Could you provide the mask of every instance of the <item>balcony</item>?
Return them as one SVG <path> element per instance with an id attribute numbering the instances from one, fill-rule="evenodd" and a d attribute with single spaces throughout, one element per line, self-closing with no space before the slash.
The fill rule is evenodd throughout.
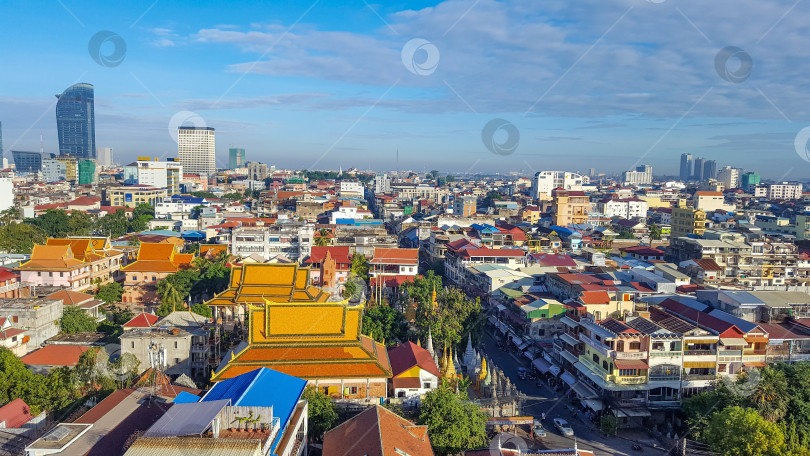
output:
<path id="1" fill-rule="evenodd" d="M 742 356 L 743 352 L 742 350 L 721 350 L 717 352 L 718 356 L 725 357 L 737 357 Z"/>
<path id="2" fill-rule="evenodd" d="M 604 380 L 608 381 L 611 375 L 600 366 L 588 359 L 584 356 L 579 357 L 579 362 L 586 366 L 590 371 L 599 376 Z"/>
<path id="3" fill-rule="evenodd" d="M 649 353 L 650 357 L 679 357 L 684 353 L 681 351 L 650 351 Z"/>
<path id="4" fill-rule="evenodd" d="M 591 337 L 586 335 L 585 333 L 581 333 L 579 336 L 580 341 L 584 342 L 593 348 L 604 357 L 610 357 L 613 350 L 603 344 L 595 339 Z"/>
<path id="5" fill-rule="evenodd" d="M 616 384 L 625 385 L 629 385 L 642 384 L 647 382 L 647 376 L 615 376 L 614 380 Z"/>
<path id="6" fill-rule="evenodd" d="M 684 374 L 683 379 L 684 381 L 703 380 L 713 380 L 717 379 L 717 375 L 715 374 Z"/>
<path id="7" fill-rule="evenodd" d="M 708 355 L 715 356 L 716 354 L 716 350 L 688 350 L 684 352 L 685 357 L 686 356 L 704 356 Z"/>
<path id="8" fill-rule="evenodd" d="M 680 375 L 657 375 L 651 374 L 648 378 L 648 382 L 659 382 L 680 381 Z"/>
<path id="9" fill-rule="evenodd" d="M 610 354 L 614 359 L 648 359 L 648 352 L 644 351 L 645 352 L 625 352 L 611 351 Z"/>

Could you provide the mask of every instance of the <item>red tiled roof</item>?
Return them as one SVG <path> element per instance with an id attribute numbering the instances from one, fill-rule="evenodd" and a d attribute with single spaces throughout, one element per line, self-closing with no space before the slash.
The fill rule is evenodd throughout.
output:
<path id="1" fill-rule="evenodd" d="M 596 291 L 583 291 L 580 298 L 584 304 L 588 305 L 605 304 L 609 304 L 610 298 L 607 291 L 601 290 Z"/>
<path id="2" fill-rule="evenodd" d="M 571 256 L 560 254 L 539 253 L 531 255 L 531 259 L 542 266 L 559 267 L 576 267 L 576 263 Z"/>
<path id="3" fill-rule="evenodd" d="M 0 267 L 0 282 L 4 282 L 15 278 L 19 278 L 19 275 L 15 273 L 11 270 L 7 268 Z"/>
<path id="4" fill-rule="evenodd" d="M 723 193 L 715 191 L 698 191 L 694 194 L 697 196 L 723 196 Z"/>
<path id="5" fill-rule="evenodd" d="M 75 366 L 78 362 L 80 357 L 83 353 L 91 348 L 87 346 L 67 345 L 46 345 L 46 346 L 23 357 L 20 359 L 27 365 L 52 366 Z"/>
<path id="6" fill-rule="evenodd" d="M 389 349 L 388 354 L 392 370 L 392 375 L 396 377 L 415 366 L 419 366 L 422 369 L 429 372 L 438 377 L 440 374 L 435 362 L 426 349 L 409 341 L 405 343 Z"/>
<path id="7" fill-rule="evenodd" d="M 5 428 L 13 429 L 19 427 L 34 418 L 30 411 L 30 407 L 21 399 L 17 398 L 0 408 L 0 422 L 5 422 Z"/>
<path id="8" fill-rule="evenodd" d="M 323 456 L 352 456 L 356 455 L 377 456 L 394 456 L 405 454 L 412 456 L 434 456 L 427 431 L 427 426 L 416 426 L 411 422 L 378 405 L 367 409 L 349 420 L 328 431 L 324 437 Z"/>
<path id="9" fill-rule="evenodd" d="M 625 252 L 643 256 L 662 256 L 666 253 L 658 249 L 645 246 L 633 246 L 629 247 L 624 247 L 619 249 Z"/>
<path id="10" fill-rule="evenodd" d="M 87 206 L 94 205 L 101 202 L 101 198 L 87 196 L 83 196 L 67 203 L 67 206 Z"/>
<path id="11" fill-rule="evenodd" d="M 0 340 L 4 340 L 26 332 L 26 330 L 18 328 L 11 328 L 4 330 L 0 330 Z M 3 323 L 1 322 L 0 322 L 1 325 Z"/>
<path id="12" fill-rule="evenodd" d="M 706 271 L 721 271 L 724 269 L 718 265 L 715 260 L 708 258 L 703 259 L 693 260 L 700 268 Z"/>
<path id="13" fill-rule="evenodd" d="M 310 257 L 304 262 L 307 264 L 318 263 L 322 263 L 328 251 L 338 265 L 344 265 L 351 264 L 350 251 L 350 246 L 326 246 L 328 247 L 312 246 Z"/>
<path id="14" fill-rule="evenodd" d="M 369 263 L 376 264 L 418 264 L 418 249 L 383 248 L 376 248 L 374 254 L 374 256 Z"/>
<path id="15" fill-rule="evenodd" d="M 159 319 L 159 317 L 153 314 L 145 313 L 141 313 L 122 325 L 123 327 L 130 328 L 145 328 L 152 327 Z"/>

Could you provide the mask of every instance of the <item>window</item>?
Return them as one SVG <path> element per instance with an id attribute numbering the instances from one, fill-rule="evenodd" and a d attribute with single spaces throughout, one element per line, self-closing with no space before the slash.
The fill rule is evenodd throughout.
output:
<path id="1" fill-rule="evenodd" d="M 61 272 L 59 273 L 60 275 L 58 276 L 63 277 L 64 275 L 63 274 L 65 273 Z"/>
<path id="2" fill-rule="evenodd" d="M 639 342 L 630 342 L 629 347 L 632 350 L 640 350 L 641 346 L 641 343 Z"/>
<path id="3" fill-rule="evenodd" d="M 349 388 L 349 393 L 352 394 L 357 394 L 358 392 L 358 387 L 354 386 L 353 386 Z"/>
<path id="4" fill-rule="evenodd" d="M 658 351 L 664 351 L 664 343 L 662 342 L 653 342 L 652 347 L 653 350 Z"/>
<path id="5" fill-rule="evenodd" d="M 619 375 L 622 376 L 633 376 L 637 375 L 637 370 L 635 369 L 620 369 L 619 371 Z"/>
<path id="6" fill-rule="evenodd" d="M 616 351 L 623 352 L 624 350 L 624 341 L 617 341 L 616 344 Z"/>
<path id="7" fill-rule="evenodd" d="M 593 362 L 597 364 L 597 366 L 599 362 L 599 358 L 598 355 L 594 353 L 592 356 Z"/>
<path id="8" fill-rule="evenodd" d="M 133 281 L 137 281 L 137 279 L 136 275 L 133 275 L 132 278 Z"/>
<path id="9" fill-rule="evenodd" d="M 423 389 L 428 389 L 432 388 L 432 386 L 431 382 L 424 382 L 423 385 Z"/>
<path id="10" fill-rule="evenodd" d="M 157 281 L 157 277 L 156 276 L 152 276 L 152 281 Z"/>
<path id="11" fill-rule="evenodd" d="M 607 361 L 603 361 L 602 364 L 603 369 L 606 371 L 608 371 L 608 365 Z"/>
<path id="12" fill-rule="evenodd" d="M 133 340 L 131 343 L 131 348 L 135 348 L 135 343 Z"/>
<path id="13" fill-rule="evenodd" d="M 328 386 L 324 386 L 323 388 L 322 386 L 323 392 L 323 394 L 328 395 L 329 395 L 329 388 Z M 403 393 L 402 393 L 403 395 L 405 394 Z"/>
<path id="14" fill-rule="evenodd" d="M 12 342 L 16 342 L 17 340 L 17 336 L 13 336 L 12 338 Z"/>
<path id="15" fill-rule="evenodd" d="M 178 343 L 176 340 L 174 343 L 174 348 L 177 349 L 178 347 Z"/>
<path id="16" fill-rule="evenodd" d="M 40 277 L 42 276 L 42 273 L 41 272 L 37 272 L 37 276 Z"/>
<path id="17" fill-rule="evenodd" d="M 53 272 L 49 272 L 48 275 L 49 273 L 49 277 L 53 277 Z"/>

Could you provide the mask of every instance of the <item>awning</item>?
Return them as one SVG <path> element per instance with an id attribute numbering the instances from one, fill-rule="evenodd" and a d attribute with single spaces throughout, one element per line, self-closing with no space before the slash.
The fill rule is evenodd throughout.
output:
<path id="1" fill-rule="evenodd" d="M 563 316 L 560 320 L 563 324 L 572 328 L 575 328 L 580 325 L 575 321 L 567 316 Z"/>
<path id="2" fill-rule="evenodd" d="M 494 316 L 490 316 L 489 315 L 488 320 L 492 325 L 497 325 L 498 321 L 496 317 Z"/>
<path id="3" fill-rule="evenodd" d="M 617 369 L 648 369 L 649 367 L 647 363 L 643 360 L 631 359 L 615 359 L 614 363 Z"/>
<path id="4" fill-rule="evenodd" d="M 686 344 L 714 344 L 718 342 L 718 340 L 716 339 L 696 339 L 694 340 L 684 340 L 685 345 Z"/>
<path id="5" fill-rule="evenodd" d="M 549 372 L 556 377 L 557 376 L 559 376 L 561 372 L 561 368 L 559 366 L 555 365 L 551 365 L 550 369 L 549 367 Z"/>
<path id="6" fill-rule="evenodd" d="M 616 417 L 648 417 L 652 415 L 648 409 L 640 408 L 617 408 L 613 410 Z"/>
<path id="7" fill-rule="evenodd" d="M 566 350 L 562 350 L 561 353 L 562 357 L 564 358 L 572 364 L 574 364 L 578 362 L 579 361 L 577 357 L 571 353 Z"/>
<path id="8" fill-rule="evenodd" d="M 540 372 L 544 374 L 548 373 L 550 370 L 551 366 L 545 359 L 541 358 L 538 358 L 533 360 L 532 365 Z"/>
<path id="9" fill-rule="evenodd" d="M 574 346 L 580 342 L 570 335 L 566 333 L 564 333 L 560 335 L 560 339 L 564 341 L 566 343 L 572 346 Z"/>
<path id="10" fill-rule="evenodd" d="M 761 336 L 750 336 L 745 338 L 746 341 L 752 343 L 766 343 L 770 341 L 769 337 Z"/>
<path id="11" fill-rule="evenodd" d="M 580 399 L 589 399 L 598 398 L 599 396 L 595 391 L 586 384 L 581 381 L 579 381 L 572 386 L 573 391 L 574 390 Z"/>
<path id="12" fill-rule="evenodd" d="M 744 361 L 742 366 L 749 367 L 764 367 L 768 364 L 767 363 L 763 361 Z"/>
<path id="13" fill-rule="evenodd" d="M 506 310 L 506 307 L 504 305 L 500 304 L 498 304 L 496 308 L 501 311 L 502 311 Z"/>
<path id="14" fill-rule="evenodd" d="M 519 346 L 523 344 L 523 340 L 520 338 L 516 336 L 512 336 L 511 341 L 517 346 Z"/>
<path id="15" fill-rule="evenodd" d="M 533 354 L 529 351 L 525 351 L 524 354 L 531 362 L 534 358 Z"/>
<path id="16" fill-rule="evenodd" d="M 596 412 L 600 411 L 604 409 L 604 403 L 599 399 L 587 399 L 582 401 L 584 404 L 592 410 Z"/>
<path id="17" fill-rule="evenodd" d="M 501 325 L 500 324 L 499 329 L 502 334 L 506 334 L 508 332 L 508 328 L 502 322 Z"/>
<path id="18" fill-rule="evenodd" d="M 529 342 L 524 341 L 524 342 L 518 345 L 518 349 L 520 350 L 524 350 L 532 344 Z"/>
<path id="19" fill-rule="evenodd" d="M 563 381 L 565 381 L 568 385 L 573 386 L 577 381 L 577 380 L 573 375 L 568 372 L 564 372 L 561 377 Z"/>
<path id="20" fill-rule="evenodd" d="M 741 338 L 721 338 L 720 341 L 724 346 L 747 346 L 748 343 L 747 343 L 745 339 Z"/>
<path id="21" fill-rule="evenodd" d="M 682 364 L 684 368 L 712 368 L 716 367 L 716 361 L 686 361 Z"/>

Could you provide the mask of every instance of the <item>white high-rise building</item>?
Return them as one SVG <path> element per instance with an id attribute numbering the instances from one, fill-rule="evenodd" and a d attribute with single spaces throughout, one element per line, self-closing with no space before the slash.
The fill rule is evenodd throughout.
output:
<path id="1" fill-rule="evenodd" d="M 139 157 L 137 161 L 138 179 L 138 184 L 158 188 L 166 188 L 169 195 L 180 193 L 180 183 L 183 178 L 183 174 L 184 166 L 176 159 L 170 159 L 167 161 L 160 161 L 156 158 L 153 160 L 148 157 Z"/>
<path id="2" fill-rule="evenodd" d="M 381 173 L 376 175 L 374 179 L 374 190 L 375 194 L 387 193 L 391 192 L 391 176 L 385 173 Z"/>
<path id="3" fill-rule="evenodd" d="M 535 198 L 542 196 L 550 197 L 554 189 L 558 188 L 562 188 L 566 190 L 582 190 L 582 186 L 590 182 L 589 178 L 580 174 L 561 171 L 542 171 L 535 174 L 532 180 L 532 196 Z"/>
<path id="4" fill-rule="evenodd" d="M 716 179 L 719 181 L 724 183 L 726 189 L 734 189 L 740 187 L 740 169 L 728 166 L 725 166 L 718 171 Z"/>
<path id="5" fill-rule="evenodd" d="M 113 151 L 111 147 L 96 147 L 97 156 L 97 160 L 98 164 L 102 167 L 108 167 L 112 166 L 113 162 Z"/>
<path id="6" fill-rule="evenodd" d="M 648 165 L 643 165 L 636 167 L 636 171 L 626 171 L 624 174 L 624 182 L 631 185 L 650 185 L 652 182 L 652 166 Z"/>
<path id="7" fill-rule="evenodd" d="M 0 178 L 0 212 L 10 208 L 14 206 L 14 184 L 12 178 Z"/>
<path id="8" fill-rule="evenodd" d="M 215 129 L 210 127 L 192 127 L 180 126 L 178 129 L 178 154 L 180 162 L 183 166 L 185 172 L 210 176 L 216 173 L 215 152 Z"/>

